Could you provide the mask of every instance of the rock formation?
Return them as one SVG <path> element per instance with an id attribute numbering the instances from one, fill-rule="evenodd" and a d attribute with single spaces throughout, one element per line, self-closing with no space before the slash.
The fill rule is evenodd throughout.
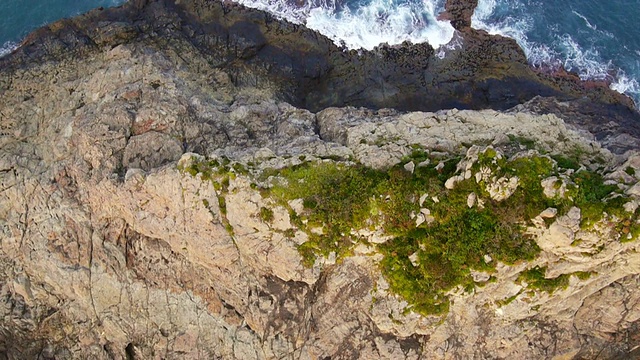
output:
<path id="1" fill-rule="evenodd" d="M 0 351 L 7 359 L 135 359 L 158 358 L 282 359 L 593 358 L 623 358 L 638 355 L 640 258 L 637 243 L 640 166 L 637 114 L 628 100 L 599 84 L 584 84 L 569 74 L 559 78 L 530 69 L 515 42 L 468 28 L 464 20 L 456 22 L 456 44 L 439 54 L 427 44 L 380 47 L 369 53 L 347 52 L 312 31 L 236 5 L 209 1 L 137 1 L 52 24 L 35 32 L 12 54 L 0 60 L 0 275 Z M 546 205 L 514 225 L 512 236 L 536 256 L 506 262 L 503 253 L 473 252 L 474 267 L 454 269 L 464 275 L 464 283 L 435 291 L 439 311 L 418 310 L 424 294 L 399 291 L 385 264 L 396 259 L 412 269 L 423 267 L 426 249 L 417 248 L 407 255 L 392 247 L 396 236 L 385 227 L 386 204 L 395 200 L 374 192 L 370 218 L 340 234 L 340 243 L 313 244 L 334 229 L 330 223 L 314 223 L 312 198 L 287 199 L 288 190 L 317 180 L 286 175 L 307 166 L 337 170 L 359 168 L 389 182 L 387 170 L 413 178 L 430 173 L 442 186 L 405 197 L 401 225 L 427 232 L 444 221 L 440 209 L 449 201 L 465 211 L 530 214 L 516 205 L 504 211 L 503 203 Z M 515 202 L 531 184 L 545 196 Z M 607 191 L 591 196 L 580 191 L 593 183 Z M 539 173 L 517 165 L 530 160 L 544 168 Z M 440 110 L 454 107 L 491 110 Z"/>

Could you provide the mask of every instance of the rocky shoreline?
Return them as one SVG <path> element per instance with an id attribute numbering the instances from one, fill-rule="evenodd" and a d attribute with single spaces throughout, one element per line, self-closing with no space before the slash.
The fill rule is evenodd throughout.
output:
<path id="1" fill-rule="evenodd" d="M 470 28 L 470 15 L 475 7 L 474 1 L 448 1 L 445 17 L 451 19 L 457 30 L 451 44 L 440 49 L 438 53 L 428 44 L 382 45 L 372 51 L 345 51 L 323 36 L 302 26 L 279 20 L 266 13 L 229 2 L 171 1 L 141 1 L 132 1 L 116 9 L 99 9 L 70 20 L 63 20 L 40 29 L 29 36 L 13 54 L 0 60 L 0 66 L 8 74 L 44 64 L 73 61 L 79 57 L 95 57 L 116 46 L 131 43 L 143 43 L 169 57 L 174 64 L 194 72 L 223 71 L 236 88 L 260 89 L 271 93 L 273 98 L 316 112 L 328 107 L 359 106 L 373 109 L 392 108 L 403 111 L 436 111 L 440 109 L 491 109 L 505 110 L 539 97 L 550 97 L 565 104 L 570 110 L 559 109 L 551 103 L 538 101 L 527 110 L 542 114 L 552 112 L 562 117 L 562 110 L 572 113 L 563 120 L 584 128 L 602 140 L 626 134 L 627 139 L 640 137 L 640 117 L 631 99 L 608 88 L 606 83 L 581 81 L 576 75 L 561 71 L 551 74 L 531 68 L 527 63 L 524 53 L 513 40 Z M 611 144 L 622 151 L 638 146 L 634 144 Z M 192 63 L 194 58 L 201 59 L 195 67 Z"/>
<path id="2" fill-rule="evenodd" d="M 531 68 L 515 41 L 469 28 L 474 1 L 448 1 L 446 15 L 457 30 L 451 47 L 437 51 L 427 44 L 383 45 L 370 52 L 345 51 L 315 32 L 232 3 L 198 0 L 133 0 L 118 8 L 98 10 L 36 30 L 16 51 L 0 60 L 0 275 L 0 354 L 6 358 L 78 359 L 214 358 L 263 359 L 375 359 L 504 358 L 612 359 L 638 356 L 640 262 L 637 238 L 640 195 L 640 116 L 629 99 L 598 83 L 582 82 L 571 74 L 546 74 Z M 426 247 L 398 248 L 398 238 L 449 224 L 438 208 L 444 204 L 464 214 L 514 216 L 511 235 L 531 247 L 529 253 L 477 253 L 454 270 L 460 277 L 433 291 L 434 298 L 398 287 L 408 276 L 392 261 L 401 261 L 407 269 L 427 269 Z M 413 193 L 372 193 L 345 215 L 367 210 L 368 219 L 353 218 L 352 229 L 337 228 L 338 238 L 325 241 L 333 225 L 323 220 L 318 197 L 289 198 L 299 184 L 323 186 L 321 168 L 335 174 L 361 168 L 347 177 L 390 190 L 391 171 L 431 188 Z M 522 210 L 517 204 L 537 204 Z"/>

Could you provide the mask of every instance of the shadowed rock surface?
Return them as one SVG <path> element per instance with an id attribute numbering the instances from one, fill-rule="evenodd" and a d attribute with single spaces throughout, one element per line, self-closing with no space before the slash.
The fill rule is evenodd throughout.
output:
<path id="1" fill-rule="evenodd" d="M 135 359 L 158 358 L 317 359 L 562 358 L 573 359 L 629 358 L 637 351 L 640 308 L 638 241 L 623 242 L 611 232 L 616 222 L 605 222 L 596 230 L 575 228 L 579 211 L 527 226 L 543 250 L 534 261 L 496 266 L 495 280 L 468 292 L 451 290 L 452 309 L 444 316 L 423 316 L 406 310 L 407 302 L 389 291 L 389 284 L 380 273 L 379 234 L 367 233 L 369 244 L 355 247 L 351 256 L 339 260 L 317 257 L 313 267 L 305 267 L 297 248 L 309 235 L 294 225 L 295 204 L 284 206 L 260 193 L 261 172 L 318 159 L 358 162 L 375 169 L 397 165 L 419 145 L 435 157 L 464 157 L 490 144 L 510 156 L 529 151 L 511 139 L 532 139 L 543 152 L 554 154 L 580 153 L 585 167 L 597 167 L 637 205 L 640 200 L 640 157 L 638 153 L 638 116 L 627 99 L 599 84 L 582 83 L 570 74 L 559 78 L 532 71 L 515 42 L 465 27 L 468 9 L 455 16 L 453 4 L 447 8 L 458 29 L 455 47 L 441 56 L 427 44 L 381 47 L 369 53 L 345 52 L 318 33 L 230 3 L 195 1 L 133 1 L 120 8 L 101 10 L 50 25 L 31 34 L 16 52 L 0 60 L 0 306 L 0 354 L 8 359 Z M 205 156 L 243 165 L 232 169 L 225 194 L 202 174 L 188 174 L 184 166 Z M 524 270 L 537 265 L 547 267 L 547 277 L 570 276 L 569 286 L 552 293 L 528 289 L 518 278 Z M 511 110 L 408 112 L 454 108 Z M 266 206 L 273 212 L 270 222 L 259 215 Z M 594 273 L 584 281 L 571 274 L 577 272 Z"/>
<path id="2" fill-rule="evenodd" d="M 362 106 L 375 109 L 392 107 L 399 110 L 424 111 L 453 108 L 468 109 L 507 109 L 538 96 L 554 97 L 562 101 L 586 99 L 598 112 L 584 111 L 584 116 L 596 116 L 591 122 L 600 122 L 603 111 L 617 122 L 619 117 L 632 120 L 622 127 L 633 136 L 638 136 L 640 117 L 634 110 L 631 100 L 609 89 L 604 83 L 582 82 L 576 75 L 565 73 L 547 74 L 534 70 L 528 66 L 524 53 L 512 39 L 492 35 L 468 27 L 475 5 L 473 1 L 448 1 L 444 17 L 449 18 L 458 30 L 450 44 L 436 52 L 429 44 L 382 45 L 371 52 L 345 51 L 314 31 L 276 19 L 268 14 L 229 3 L 201 1 L 133 1 L 120 8 L 93 11 L 86 15 L 69 20 L 63 20 L 34 32 L 13 55 L 0 60 L 0 67 L 7 70 L 33 67 L 42 63 L 70 61 L 79 56 L 94 56 L 104 50 L 126 43 L 143 43 L 174 58 L 180 65 L 195 72 L 221 70 L 227 73 L 235 86 L 270 90 L 276 98 L 313 111 L 333 106 Z M 199 69 L 192 66 L 193 58 L 202 59 Z"/>

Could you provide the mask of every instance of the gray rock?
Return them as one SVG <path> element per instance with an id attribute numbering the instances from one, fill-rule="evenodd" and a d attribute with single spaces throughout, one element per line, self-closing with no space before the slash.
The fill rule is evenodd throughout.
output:
<path id="1" fill-rule="evenodd" d="M 409 172 L 413 174 L 414 171 L 416 166 L 415 165 L 415 164 L 412 160 L 404 165 L 404 169 Z"/>

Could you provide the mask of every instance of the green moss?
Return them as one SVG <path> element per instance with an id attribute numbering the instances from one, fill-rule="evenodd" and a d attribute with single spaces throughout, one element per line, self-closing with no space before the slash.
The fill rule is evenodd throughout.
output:
<path id="1" fill-rule="evenodd" d="M 274 186 L 271 190 L 271 195 L 284 204 L 290 200 L 302 198 L 304 207 L 307 211 L 303 215 L 308 221 L 309 226 L 304 226 L 301 221 L 297 222 L 301 227 L 310 229 L 311 225 L 322 226 L 324 230 L 322 235 L 310 233 L 309 243 L 301 248 L 305 253 L 312 251 L 325 256 L 334 251 L 340 258 L 348 252 L 354 241 L 350 234 L 352 229 L 358 229 L 364 227 L 370 213 L 370 200 L 379 182 L 385 179 L 382 173 L 360 166 L 347 166 L 333 163 L 321 162 L 318 163 L 307 163 L 297 166 L 281 170 L 280 175 L 285 181 Z M 304 255 L 307 259 L 311 256 Z M 295 218 L 291 220 L 296 222 Z"/>
<path id="2" fill-rule="evenodd" d="M 403 157 L 402 161 L 400 162 L 405 163 L 410 161 L 414 161 L 416 163 L 420 163 L 424 161 L 429 159 L 429 155 L 427 151 L 424 150 L 424 149 L 417 145 L 412 145 L 411 147 L 412 149 L 412 153 L 407 156 Z"/>
<path id="3" fill-rule="evenodd" d="M 561 213 L 573 205 L 584 207 L 583 216 L 592 220 L 604 211 L 630 221 L 619 226 L 630 231 L 640 231 L 636 225 L 637 214 L 629 215 L 620 210 L 627 198 L 614 196 L 615 187 L 604 186 L 602 176 L 584 170 L 574 173 L 570 179 L 577 186 L 569 186 L 570 197 L 563 199 L 549 199 L 544 196 L 540 180 L 559 173 L 551 159 L 544 156 L 521 157 L 510 161 L 499 157 L 496 151 L 490 148 L 480 154 L 476 170 L 481 166 L 491 167 L 494 176 L 519 177 L 519 186 L 509 199 L 499 202 L 491 200 L 483 183 L 477 183 L 474 178 L 459 182 L 453 190 L 447 190 L 443 185 L 455 172 L 459 158 L 444 160 L 440 169 L 436 171 L 436 162 L 424 167 L 417 167 L 412 174 L 401 166 L 408 161 L 421 162 L 432 158 L 420 147 L 414 146 L 411 154 L 398 165 L 386 170 L 373 170 L 357 164 L 351 166 L 324 161 L 304 163 L 278 170 L 265 170 L 261 176 L 262 181 L 274 176 L 271 189 L 261 189 L 261 193 L 288 208 L 290 200 L 303 199 L 303 211 L 297 213 L 289 208 L 291 223 L 308 234 L 308 241 L 297 247 L 305 266 L 312 267 L 317 259 L 335 252 L 338 261 L 351 254 L 354 245 L 361 241 L 352 231 L 365 228 L 381 228 L 394 238 L 376 247 L 383 256 L 380 265 L 382 273 L 389 283 L 391 291 L 403 297 L 410 304 L 406 310 L 426 314 L 445 314 L 450 307 L 447 291 L 460 287 L 469 292 L 482 285 L 474 282 L 470 274 L 472 269 L 493 272 L 493 266 L 484 262 L 483 256 L 488 255 L 497 261 L 510 264 L 534 259 L 540 250 L 532 239 L 525 234 L 523 226 L 547 207 L 556 207 Z M 217 167 L 206 163 L 195 167 L 192 172 L 205 174 L 218 184 L 219 203 L 225 227 L 230 228 L 226 216 L 226 206 L 223 194 L 228 191 L 231 175 L 224 162 Z M 570 274 L 551 279 L 544 279 L 546 268 L 533 268 L 522 273 L 518 280 L 527 282 L 531 288 L 550 292 L 567 285 Z M 484 208 L 467 207 L 467 196 L 473 192 L 484 200 Z M 265 222 L 273 221 L 273 210 L 263 207 L 258 215 Z M 421 216 L 421 208 L 429 209 L 428 220 L 416 227 L 415 215 Z M 556 157 L 559 169 L 576 167 L 572 160 Z M 297 229 L 288 229 L 284 236 L 294 237 Z M 422 205 L 419 200 L 424 194 L 429 194 Z M 582 279 L 588 274 L 575 274 Z M 234 172 L 241 173 L 234 165 Z"/>
<path id="4" fill-rule="evenodd" d="M 303 265 L 310 268 L 315 264 L 316 254 L 319 250 L 314 242 L 308 241 L 298 246 L 298 251 L 302 257 L 302 261 Z"/>
<path id="5" fill-rule="evenodd" d="M 240 163 L 234 163 L 232 166 L 232 167 L 236 173 L 244 175 L 246 175 L 249 173 L 246 167 Z"/>
<path id="6" fill-rule="evenodd" d="M 571 275 L 574 275 L 579 278 L 577 279 L 583 280 L 581 281 L 587 280 L 592 276 L 598 274 L 594 272 L 576 272 Z"/>
<path id="7" fill-rule="evenodd" d="M 482 154 L 484 158 L 491 159 L 496 158 L 497 154 L 496 150 L 492 148 L 487 148 Z"/>
<path id="8" fill-rule="evenodd" d="M 601 202 L 603 199 L 614 191 L 618 189 L 616 185 L 605 185 L 603 177 L 597 173 L 589 171 L 579 171 L 571 178 L 578 186 L 578 193 L 575 200 L 577 204 L 586 203 L 594 203 Z"/>
<path id="9" fill-rule="evenodd" d="M 615 213 L 619 214 L 624 211 L 622 207 L 626 198 L 620 197 L 614 199 L 604 200 L 619 188 L 615 185 L 605 185 L 603 177 L 599 174 L 595 172 L 585 170 L 576 173 L 571 177 L 577 186 L 577 189 L 574 198 L 575 205 L 581 209 L 582 221 L 582 225 L 590 225 L 600 220 L 605 212 L 612 214 Z"/>
<path id="10" fill-rule="evenodd" d="M 529 288 L 545 291 L 551 294 L 558 289 L 564 289 L 568 287 L 570 278 L 571 276 L 575 276 L 582 281 L 588 280 L 592 276 L 598 274 L 595 272 L 586 272 L 580 271 L 572 273 L 560 275 L 554 278 L 545 278 L 547 267 L 539 267 L 537 266 L 525 271 L 520 274 L 517 281 L 526 281 Z"/>
<path id="11" fill-rule="evenodd" d="M 225 225 L 225 229 L 229 235 L 233 237 L 234 235 L 234 230 L 232 225 L 227 221 L 224 225 Z"/>
<path id="12" fill-rule="evenodd" d="M 545 278 L 547 268 L 537 266 L 531 269 L 523 271 L 518 278 L 518 282 L 525 281 L 527 282 L 529 288 L 535 289 L 551 293 L 560 288 L 565 289 L 569 284 L 569 279 L 572 274 L 563 274 L 555 278 Z"/>
<path id="13" fill-rule="evenodd" d="M 521 293 L 522 292 L 518 292 L 518 293 L 505 299 L 496 301 L 496 305 L 497 305 L 500 307 L 502 307 L 507 305 L 514 301 Z"/>
<path id="14" fill-rule="evenodd" d="M 508 134 L 508 137 L 511 143 L 511 144 L 521 146 L 527 149 L 535 149 L 535 140 L 528 138 L 511 134 Z"/>
<path id="15" fill-rule="evenodd" d="M 640 236 L 640 226 L 639 224 L 635 224 L 631 226 L 630 235 L 631 233 L 631 239 L 629 239 L 630 241 L 633 240 L 637 240 Z"/>
<path id="16" fill-rule="evenodd" d="M 478 168 L 482 166 L 488 166 L 493 167 L 492 165 L 498 161 L 497 157 L 497 153 L 495 149 L 491 148 L 487 148 L 484 152 L 478 154 L 478 160 L 476 164 L 475 164 L 477 169 Z M 503 163 L 504 159 L 502 159 L 501 163 Z"/>
<path id="17" fill-rule="evenodd" d="M 279 176 L 285 180 L 271 188 L 271 194 L 283 204 L 290 200 L 301 198 L 305 209 L 302 214 L 291 213 L 292 222 L 308 232 L 309 240 L 298 247 L 306 266 L 312 266 L 317 256 L 326 256 L 335 251 L 339 258 L 345 256 L 359 240 L 351 236 L 351 230 L 380 224 L 387 233 L 397 237 L 377 247 L 384 256 L 380 266 L 393 291 L 408 300 L 411 310 L 426 314 L 442 314 L 448 312 L 449 302 L 446 292 L 459 285 L 471 292 L 476 285 L 469 274 L 471 269 L 493 271 L 492 267 L 484 262 L 483 255 L 487 254 L 498 261 L 509 263 L 533 259 L 539 250 L 535 243 L 524 235 L 520 223 L 528 219 L 524 208 L 513 209 L 509 204 L 487 200 L 483 209 L 467 207 L 467 196 L 471 191 L 487 198 L 480 185 L 471 179 L 459 183 L 454 190 L 446 190 L 443 183 L 454 174 L 458 158 L 445 161 L 441 170 L 435 170 L 435 165 L 416 168 L 413 174 L 404 170 L 401 164 L 384 171 L 371 170 L 359 165 L 347 166 L 330 163 L 305 164 L 281 170 Z M 508 172 L 521 176 L 524 186 L 517 191 L 538 191 L 537 197 L 543 198 L 539 179 L 551 173 L 552 163 L 548 158 L 516 160 L 510 163 Z M 425 193 L 430 195 L 422 206 L 429 209 L 433 217 L 431 225 L 427 222 L 416 228 L 416 221 L 408 215 L 420 213 L 419 199 Z M 417 161 L 426 155 L 417 148 L 411 158 Z M 322 226 L 324 232 L 319 235 L 309 230 L 316 226 Z M 488 159 L 494 159 L 498 153 L 484 152 Z M 412 264 L 408 257 L 417 255 L 417 265 Z M 438 196 L 440 202 L 431 201 L 432 196 Z M 547 208 L 545 202 L 537 212 Z"/>
<path id="18" fill-rule="evenodd" d="M 288 238 L 294 238 L 296 233 L 296 229 L 292 228 L 289 228 L 283 232 L 284 236 Z"/>
<path id="19" fill-rule="evenodd" d="M 559 155 L 554 155 L 556 156 L 552 156 L 552 157 L 556 162 L 559 168 L 578 170 L 580 167 L 580 165 L 577 160 Z"/>
<path id="20" fill-rule="evenodd" d="M 638 222 L 638 212 L 637 210 L 631 219 L 626 219 L 619 224 L 622 228 L 620 242 L 628 242 L 636 240 L 640 237 L 640 225 Z"/>
<path id="21" fill-rule="evenodd" d="M 510 218 L 508 222 L 521 221 L 528 221 L 538 215 L 540 212 L 549 207 L 560 207 L 561 205 L 557 200 L 547 199 L 543 192 L 542 180 L 552 175 L 554 171 L 552 161 L 546 157 L 540 156 L 535 156 L 531 157 L 523 157 L 507 162 L 504 168 L 504 174 L 510 176 L 517 176 L 519 179 L 519 186 L 516 192 L 509 198 L 505 202 L 503 207 L 499 210 L 505 219 Z M 513 216 L 508 216 L 510 212 Z"/>
<path id="22" fill-rule="evenodd" d="M 494 269 L 483 261 L 483 254 L 490 254 L 494 259 L 508 263 L 533 259 L 539 250 L 535 243 L 523 235 L 517 224 L 504 222 L 498 215 L 494 208 L 495 204 L 491 203 L 482 210 L 467 208 L 466 203 L 457 205 L 448 198 L 443 198 L 441 209 L 450 211 L 433 225 L 429 227 L 407 231 L 403 237 L 398 237 L 379 246 L 380 252 L 385 256 L 381 263 L 382 271 L 388 279 L 392 290 L 400 294 L 419 312 L 426 314 L 439 314 L 448 309 L 448 300 L 443 293 L 459 285 L 470 291 L 475 286 L 470 275 L 470 269 L 486 270 L 490 271 Z M 408 258 L 416 252 L 418 256 L 418 265 L 414 266 Z"/>
<path id="23" fill-rule="evenodd" d="M 346 160 L 346 159 L 339 155 L 327 155 L 325 156 L 321 156 L 318 158 L 322 159 L 336 161 L 341 161 Z"/>
<path id="24" fill-rule="evenodd" d="M 224 176 L 221 181 L 220 183 L 221 189 L 221 191 L 225 191 L 224 192 L 228 191 L 228 188 L 230 184 L 230 177 L 226 176 Z"/>
<path id="25" fill-rule="evenodd" d="M 628 166 L 625 170 L 625 171 L 628 175 L 633 176 L 637 173 L 636 172 L 634 168 L 630 166 Z"/>
<path id="26" fill-rule="evenodd" d="M 273 210 L 265 207 L 261 207 L 259 212 L 259 216 L 262 221 L 266 223 L 270 223 L 272 222 L 274 218 L 274 214 Z"/>
<path id="27" fill-rule="evenodd" d="M 189 174 L 194 177 L 200 173 L 202 180 L 211 180 L 217 169 L 221 165 L 215 160 L 199 160 L 194 157 L 191 162 L 190 166 L 180 169 L 180 170 Z"/>
<path id="28" fill-rule="evenodd" d="M 220 195 L 218 197 L 218 203 L 220 211 L 222 215 L 226 215 L 227 214 L 226 201 L 225 197 Z"/>

